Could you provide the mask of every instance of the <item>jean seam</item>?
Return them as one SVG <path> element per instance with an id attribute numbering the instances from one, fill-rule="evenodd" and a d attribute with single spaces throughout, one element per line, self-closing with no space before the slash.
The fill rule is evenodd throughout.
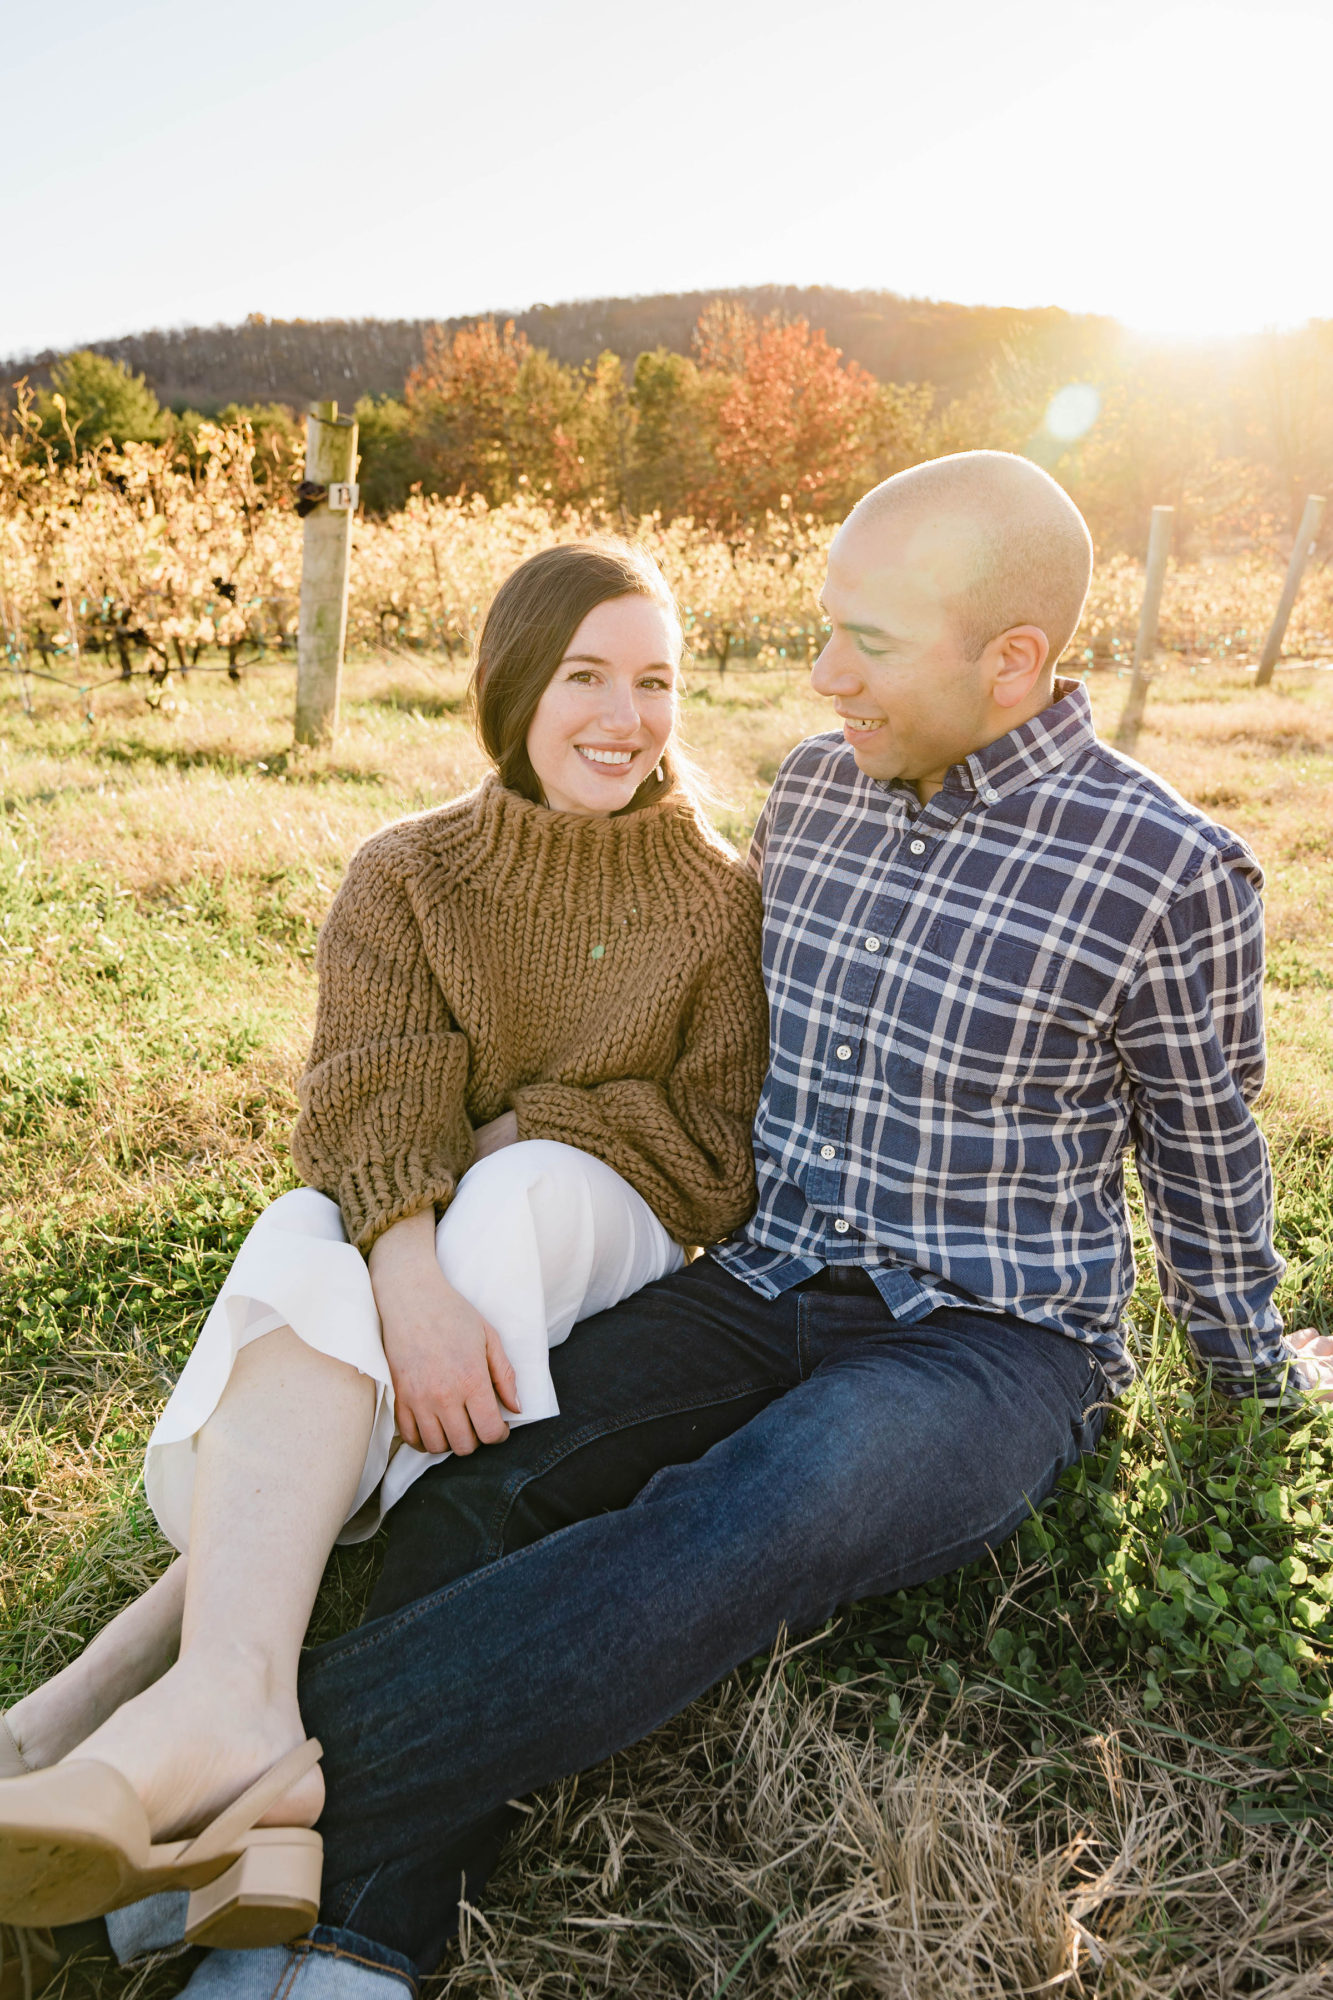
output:
<path id="1" fill-rule="evenodd" d="M 355 1917 L 363 1899 L 368 1894 L 381 1870 L 382 1864 L 378 1864 L 364 1873 L 356 1882 L 354 1895 L 350 1903 L 345 1903 L 339 1928 L 348 1929 L 355 1929 Z"/>
<path id="2" fill-rule="evenodd" d="M 356 1964 L 389 1977 L 400 1979 L 414 1994 L 418 1991 L 416 1983 L 398 1968 L 387 1966 L 382 1962 L 348 1950 L 344 1946 L 315 1941 L 304 1941 L 292 1949 L 304 1956 L 319 1953 Z"/>
<path id="3" fill-rule="evenodd" d="M 289 1954 L 288 1961 L 273 1990 L 270 2000 L 285 2000 L 288 1995 L 304 1960 L 304 1953 L 299 1946 Z"/>
<path id="4" fill-rule="evenodd" d="M 797 1337 L 796 1342 L 798 1375 L 801 1382 L 808 1380 L 813 1372 L 810 1361 L 809 1342 L 809 1313 L 810 1301 L 802 1295 L 796 1300 L 797 1312 Z"/>
<path id="5" fill-rule="evenodd" d="M 498 1498 L 488 1529 L 486 1565 L 503 1558 L 504 1531 L 525 1488 L 586 1446 L 620 1434 L 642 1423 L 665 1417 L 716 1408 L 768 1389 L 780 1395 L 787 1385 L 769 1378 L 740 1386 L 702 1402 L 691 1396 L 670 1404 L 642 1407 L 613 1422 L 599 1421 L 549 1447 L 547 1452 L 522 1474 L 505 1483 Z"/>

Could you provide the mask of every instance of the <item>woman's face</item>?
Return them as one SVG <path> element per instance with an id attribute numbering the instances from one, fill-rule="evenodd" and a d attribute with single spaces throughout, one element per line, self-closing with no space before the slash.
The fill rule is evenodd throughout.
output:
<path id="1" fill-rule="evenodd" d="M 547 804 L 554 810 L 582 814 L 605 814 L 624 808 L 658 763 L 676 724 L 681 633 L 672 615 L 650 599 L 628 595 L 599 604 L 583 619 L 538 704 L 527 736 L 527 753 Z"/>

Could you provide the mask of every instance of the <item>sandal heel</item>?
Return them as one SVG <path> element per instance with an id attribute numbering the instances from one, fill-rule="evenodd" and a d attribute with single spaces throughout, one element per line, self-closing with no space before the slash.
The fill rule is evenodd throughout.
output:
<path id="1" fill-rule="evenodd" d="M 243 1854 L 216 1879 L 190 1893 L 184 1937 L 188 1944 L 229 1949 L 257 1948 L 286 1943 L 306 1932 L 317 1921 L 323 1858 L 321 1837 L 304 1829 L 265 1829 L 253 1835 Z"/>

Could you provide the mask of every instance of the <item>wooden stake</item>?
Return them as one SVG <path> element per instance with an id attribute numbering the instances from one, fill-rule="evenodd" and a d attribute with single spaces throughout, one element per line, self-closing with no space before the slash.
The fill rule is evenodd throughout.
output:
<path id="1" fill-rule="evenodd" d="M 1305 566 L 1314 549 L 1326 504 L 1325 496 L 1309 495 L 1306 500 L 1297 532 L 1281 597 L 1261 655 L 1255 685 L 1260 688 L 1269 684 L 1280 655 L 1286 628 L 1298 594 Z"/>
<path id="2" fill-rule="evenodd" d="M 331 744 L 336 734 L 347 615 L 349 560 L 354 505 L 331 510 L 327 497 L 321 497 L 304 519 L 302 578 L 300 596 L 295 740 L 299 744 Z M 305 483 L 325 489 L 354 482 L 357 464 L 357 426 L 354 419 L 338 416 L 336 402 L 315 403 L 307 420 Z"/>
<path id="3" fill-rule="evenodd" d="M 1134 751 L 1142 724 L 1148 688 L 1148 664 L 1155 648 L 1160 605 L 1174 522 L 1174 508 L 1168 505 L 1152 507 L 1144 595 L 1128 693 L 1115 739 L 1116 746 L 1130 754 Z"/>

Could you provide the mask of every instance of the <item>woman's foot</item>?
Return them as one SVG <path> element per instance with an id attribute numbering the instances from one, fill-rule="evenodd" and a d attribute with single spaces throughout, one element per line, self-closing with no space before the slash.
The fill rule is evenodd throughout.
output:
<path id="1" fill-rule="evenodd" d="M 237 1647 L 223 1653 L 211 1648 L 206 1669 L 197 1663 L 197 1651 L 175 1664 L 153 1687 L 127 1703 L 76 1749 L 75 1756 L 97 1759 L 114 1767 L 127 1779 L 143 1803 L 155 1842 L 184 1837 L 201 1829 L 306 1736 L 294 1692 L 273 1693 L 266 1662 Z M 260 1825 L 311 1826 L 325 1802 L 323 1778 L 317 1766 L 300 1778 L 262 1818 Z"/>
<path id="2" fill-rule="evenodd" d="M 182 1557 L 142 1596 L 130 1604 L 98 1634 L 74 1661 L 7 1711 L 3 1719 L 18 1752 L 32 1771 L 60 1762 L 125 1704 L 159 1679 L 177 1655 L 185 1590 L 186 1564 Z"/>

